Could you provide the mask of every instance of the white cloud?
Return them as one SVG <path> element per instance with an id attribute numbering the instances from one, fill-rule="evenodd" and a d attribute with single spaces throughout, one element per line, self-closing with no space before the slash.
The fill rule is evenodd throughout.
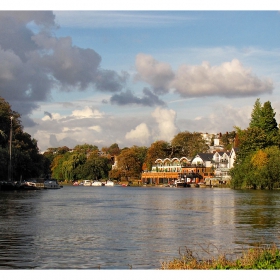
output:
<path id="1" fill-rule="evenodd" d="M 159 107 L 158 107 L 152 112 L 152 116 L 156 121 L 158 125 L 154 132 L 154 136 L 155 140 L 161 140 L 170 141 L 175 135 L 178 131 L 178 127 L 177 129 L 175 122 L 176 118 L 176 113 L 175 111 L 171 109 L 167 109 Z"/>
<path id="2" fill-rule="evenodd" d="M 98 125 L 94 126 L 88 127 L 89 130 L 92 130 L 97 132 L 101 132 L 102 130 L 100 126 Z"/>
<path id="3" fill-rule="evenodd" d="M 272 93 L 274 87 L 271 79 L 267 78 L 260 78 L 252 72 L 252 70 L 244 67 L 238 59 L 233 59 L 228 62 L 224 62 L 219 65 L 211 66 L 209 62 L 205 61 L 200 65 L 193 65 L 183 64 L 179 66 L 177 71 L 173 72 L 170 65 L 166 63 L 156 61 L 151 55 L 139 54 L 136 57 L 136 71 L 137 69 L 136 79 L 141 80 L 149 84 L 157 91 L 166 92 L 174 90 L 177 93 L 186 98 L 192 97 L 221 96 L 230 98 L 235 97 L 257 96 L 266 93 Z"/>
<path id="4" fill-rule="evenodd" d="M 234 59 L 230 62 L 225 62 L 218 66 L 211 66 L 209 62 L 204 62 L 200 65 L 194 66 L 183 65 L 179 68 L 173 81 L 171 87 L 183 96 L 187 97 L 190 96 L 210 96 L 217 95 L 227 97 L 245 96 L 258 95 L 267 92 L 271 93 L 274 85 L 270 79 L 261 79 L 254 75 L 250 69 L 245 69 L 239 60 Z"/>
<path id="5" fill-rule="evenodd" d="M 99 111 L 95 109 L 94 110 L 91 108 L 87 106 L 84 109 L 80 110 L 75 110 L 72 112 L 72 116 L 76 118 L 102 118 L 104 114 Z"/>
<path id="6" fill-rule="evenodd" d="M 142 144 L 147 144 L 149 140 L 150 136 L 149 128 L 148 127 L 145 123 L 140 123 L 136 128 L 131 130 L 131 131 L 126 133 L 125 138 L 125 139 L 130 140 L 134 140 L 132 141 L 138 142 Z"/>

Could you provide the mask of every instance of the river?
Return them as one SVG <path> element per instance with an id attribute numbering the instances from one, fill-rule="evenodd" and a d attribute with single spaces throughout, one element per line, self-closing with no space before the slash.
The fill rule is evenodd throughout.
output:
<path id="1" fill-rule="evenodd" d="M 168 188 L 120 187 L 84 187 L 64 186 L 63 189 L 15 192 L 0 192 L 0 269 L 155 269 L 159 269 L 162 262 L 178 257 L 188 248 L 203 259 L 225 252 L 229 257 L 240 253 L 242 249 L 254 246 L 259 242 L 263 244 L 275 243 L 279 246 L 280 228 L 280 191 L 188 188 L 184 189 Z"/>

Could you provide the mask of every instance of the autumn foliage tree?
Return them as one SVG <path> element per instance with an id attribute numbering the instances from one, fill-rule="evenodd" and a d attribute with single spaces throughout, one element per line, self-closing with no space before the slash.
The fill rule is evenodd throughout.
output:
<path id="1" fill-rule="evenodd" d="M 127 181 L 129 181 L 129 178 L 140 179 L 141 177 L 142 167 L 146 157 L 147 151 L 147 147 L 140 147 L 135 145 L 130 148 L 125 148 L 123 149 L 118 157 L 118 168 Z"/>

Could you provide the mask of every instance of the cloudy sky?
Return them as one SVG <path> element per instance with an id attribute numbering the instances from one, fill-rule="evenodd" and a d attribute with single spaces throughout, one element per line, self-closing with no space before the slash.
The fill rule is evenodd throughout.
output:
<path id="1" fill-rule="evenodd" d="M 157 139 L 169 141 L 180 131 L 219 133 L 234 130 L 234 125 L 245 129 L 248 125 L 252 108 L 257 98 L 264 102 L 269 100 L 276 112 L 276 120 L 280 123 L 280 14 L 279 9 L 245 11 L 239 10 L 177 10 L 166 9 L 160 10 L 150 9 L 106 9 L 102 7 L 97 10 L 91 9 L 84 10 L 74 9 L 70 10 L 56 9 L 14 11 L 0 10 L 0 95 L 8 101 L 14 110 L 20 113 L 24 130 L 37 139 L 40 150 L 44 151 L 49 147 L 67 146 L 71 148 L 78 144 L 86 143 L 96 145 L 100 148 L 116 143 L 121 147 L 136 145 L 148 146 Z"/>

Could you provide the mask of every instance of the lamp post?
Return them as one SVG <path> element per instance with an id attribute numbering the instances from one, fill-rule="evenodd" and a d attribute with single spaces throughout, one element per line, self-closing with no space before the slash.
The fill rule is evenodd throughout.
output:
<path id="1" fill-rule="evenodd" d="M 10 127 L 10 135 L 9 150 L 9 159 L 8 174 L 8 181 L 11 181 L 12 179 L 12 126 L 13 116 L 11 116 L 10 119 L 11 120 Z"/>

